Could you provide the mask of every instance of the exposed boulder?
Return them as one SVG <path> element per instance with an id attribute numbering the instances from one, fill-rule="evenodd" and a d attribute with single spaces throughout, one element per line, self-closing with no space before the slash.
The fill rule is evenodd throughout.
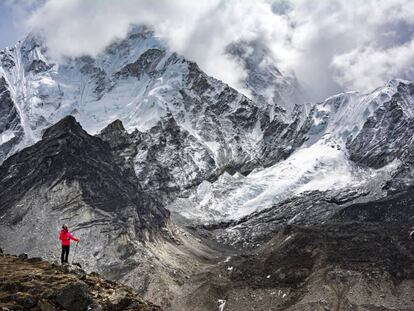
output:
<path id="1" fill-rule="evenodd" d="M 79 311 L 83 311 L 88 310 L 89 306 L 93 301 L 87 284 L 81 281 L 76 281 L 69 284 L 62 288 L 56 296 L 55 301 L 61 306 L 68 310 Z"/>

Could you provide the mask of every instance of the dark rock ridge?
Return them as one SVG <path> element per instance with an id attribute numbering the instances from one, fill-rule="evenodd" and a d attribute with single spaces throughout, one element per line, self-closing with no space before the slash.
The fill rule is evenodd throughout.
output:
<path id="1" fill-rule="evenodd" d="M 189 187 L 200 184 L 203 180 L 219 175 L 219 169 L 216 164 L 211 151 L 198 141 L 195 137 L 178 125 L 174 117 L 170 113 L 147 132 L 141 132 L 136 130 L 129 134 L 124 128 L 120 120 L 115 121 L 102 130 L 98 136 L 111 146 L 111 150 L 124 160 L 124 165 L 134 168 L 138 178 L 145 190 L 158 196 L 163 196 L 167 199 Z"/>
<path id="2" fill-rule="evenodd" d="M 166 225 L 169 215 L 167 211 L 161 207 L 157 201 L 143 191 L 133 170 L 127 167 L 116 165 L 121 161 L 111 153 L 110 146 L 99 138 L 91 136 L 85 132 L 72 116 L 68 116 L 46 130 L 41 141 L 19 152 L 6 160 L 0 168 L 0 191 L 2 199 L 0 203 L 0 212 L 3 216 L 14 210 L 16 206 L 28 192 L 33 192 L 43 187 L 52 191 L 62 184 L 69 185 L 78 183 L 80 200 L 92 207 L 103 211 L 118 214 L 120 219 L 127 216 L 126 211 L 130 209 L 135 210 L 137 215 L 135 225 L 137 232 L 145 230 L 157 232 Z M 11 219 L 6 216 L 5 220 L 16 224 L 24 215 L 22 210 L 18 218 Z M 27 213 L 30 207 L 25 207 Z"/>
<path id="3" fill-rule="evenodd" d="M 125 310 L 156 311 L 163 309 L 151 303 L 143 301 L 136 291 L 127 286 L 103 279 L 98 273 L 87 274 L 79 268 L 70 266 L 58 266 L 42 260 L 22 259 L 12 255 L 0 254 L 0 272 L 2 276 L 2 282 L 0 286 L 0 310 L 29 310 L 52 311 L 62 310 L 79 311 L 94 310 L 121 311 Z"/>
<path id="4" fill-rule="evenodd" d="M 412 226 L 414 219 L 414 187 L 410 187 L 402 192 L 392 194 L 384 198 L 367 202 L 352 204 L 343 208 L 334 215 L 334 218 L 345 222 L 354 221 L 358 221 L 364 223 L 376 223 L 395 224 L 399 224 L 402 226 Z"/>
<path id="5" fill-rule="evenodd" d="M 277 204 L 268 209 L 249 215 L 237 221 L 218 224 L 205 229 L 215 230 L 215 237 L 222 243 L 235 245 L 241 247 L 253 248 L 270 240 L 274 234 L 282 230 L 287 225 L 313 226 L 322 223 L 333 221 L 371 223 L 410 227 L 414 220 L 414 190 L 410 186 L 408 189 L 379 198 L 368 197 L 368 192 L 357 190 L 328 191 L 322 192 L 318 191 L 308 192 Z"/>

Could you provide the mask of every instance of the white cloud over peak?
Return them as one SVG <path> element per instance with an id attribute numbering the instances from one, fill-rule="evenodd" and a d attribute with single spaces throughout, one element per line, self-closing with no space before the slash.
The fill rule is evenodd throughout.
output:
<path id="1" fill-rule="evenodd" d="M 289 0 L 259 0 L 255 1 L 239 0 L 160 0 L 156 1 L 146 0 L 46 0 L 45 4 L 33 13 L 28 23 L 30 28 L 42 29 L 46 36 L 50 50 L 57 57 L 62 55 L 77 56 L 85 54 L 97 54 L 114 39 L 123 37 L 131 24 L 149 24 L 155 28 L 157 35 L 164 37 L 171 47 L 188 58 L 194 60 L 208 73 L 236 87 L 245 74 L 240 66 L 225 53 L 226 45 L 239 40 L 259 40 L 269 48 L 282 71 L 293 71 L 319 100 L 341 90 L 356 89 L 368 91 L 392 78 L 413 79 L 414 49 L 414 3 L 409 0 L 333 0 L 327 1 Z"/>

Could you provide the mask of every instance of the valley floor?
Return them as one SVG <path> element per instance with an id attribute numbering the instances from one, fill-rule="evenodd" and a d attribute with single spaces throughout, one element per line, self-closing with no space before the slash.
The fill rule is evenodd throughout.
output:
<path id="1" fill-rule="evenodd" d="M 216 255 L 199 263 L 181 286 L 179 291 L 166 309 L 174 311 L 185 310 L 203 311 L 270 310 L 353 310 L 363 311 L 414 310 L 414 242 L 410 240 L 407 233 L 408 227 L 399 225 L 350 222 L 348 223 L 336 223 L 308 226 L 286 226 L 269 241 L 256 248 L 247 250 L 223 248 L 221 253 L 216 247 Z"/>

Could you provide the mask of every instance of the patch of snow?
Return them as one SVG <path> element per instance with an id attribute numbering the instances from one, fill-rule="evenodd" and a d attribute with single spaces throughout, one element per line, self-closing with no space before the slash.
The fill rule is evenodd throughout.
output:
<path id="1" fill-rule="evenodd" d="M 218 302 L 218 311 L 224 311 L 225 306 L 226 302 L 227 301 L 223 299 L 219 299 Z"/>
<path id="2" fill-rule="evenodd" d="M 7 130 L 1 133 L 0 134 L 0 145 L 1 145 L 9 141 L 15 137 L 15 135 L 13 131 L 11 130 Z"/>

